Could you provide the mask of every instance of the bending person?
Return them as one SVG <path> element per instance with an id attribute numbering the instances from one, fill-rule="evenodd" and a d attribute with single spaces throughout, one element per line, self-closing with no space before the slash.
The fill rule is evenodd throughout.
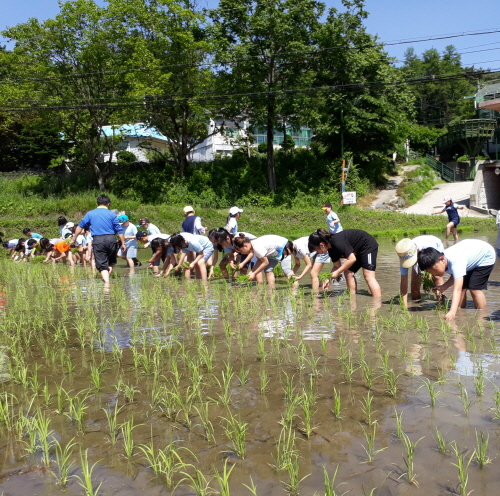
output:
<path id="1" fill-rule="evenodd" d="M 440 239 L 435 236 L 429 235 L 423 235 L 410 239 L 406 238 L 397 243 L 395 248 L 400 260 L 400 291 L 405 307 L 408 307 L 408 274 L 411 269 L 411 296 L 412 300 L 417 300 L 421 298 L 421 272 L 417 263 L 418 252 L 426 248 L 431 247 L 442 253 L 444 252 L 444 247 Z M 441 286 L 444 282 L 442 277 L 438 276 L 432 276 L 434 284 L 434 286 Z M 436 295 L 439 301 L 441 297 L 436 293 Z"/>
<path id="2" fill-rule="evenodd" d="M 255 280 L 258 275 L 264 271 L 268 284 L 272 285 L 275 281 L 275 277 L 273 271 L 276 266 L 280 264 L 287 278 L 293 277 L 293 273 L 291 267 L 291 255 L 293 250 L 293 246 L 292 242 L 282 236 L 272 235 L 267 235 L 251 240 L 243 235 L 234 238 L 233 242 L 234 250 L 239 253 L 248 257 L 241 263 L 245 263 L 254 256 L 257 258 L 257 262 L 248 275 L 250 280 Z"/>
<path id="3" fill-rule="evenodd" d="M 179 233 L 174 233 L 170 238 L 169 243 L 175 254 L 183 252 L 175 268 L 176 271 L 180 271 L 186 257 L 189 252 L 195 252 L 195 259 L 185 269 L 185 276 L 189 280 L 192 269 L 196 271 L 198 275 L 203 281 L 207 281 L 207 274 L 206 265 L 207 261 L 212 255 L 214 251 L 214 246 L 210 240 L 204 236 L 183 232 Z"/>
<path id="4" fill-rule="evenodd" d="M 378 244 L 374 237 L 362 230 L 354 229 L 348 229 L 336 234 L 332 234 L 323 229 L 319 229 L 310 235 L 308 245 L 310 252 L 315 251 L 319 254 L 324 254 L 328 253 L 332 261 L 336 264 L 342 258 L 346 259 L 342 265 L 332 271 L 332 279 L 336 279 L 343 273 L 345 274 L 347 286 L 352 294 L 356 294 L 357 284 L 355 277 L 355 273 L 361 268 L 363 269 L 363 275 L 373 297 L 381 297 L 381 289 L 375 277 L 376 261 L 378 250 Z M 327 289 L 330 284 L 330 279 L 323 284 L 323 289 Z"/>

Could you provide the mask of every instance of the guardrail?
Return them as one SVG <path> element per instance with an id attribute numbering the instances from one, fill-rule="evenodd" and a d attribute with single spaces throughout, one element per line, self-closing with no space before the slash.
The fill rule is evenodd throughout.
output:
<path id="1" fill-rule="evenodd" d="M 456 180 L 455 174 L 455 170 L 449 167 L 445 164 L 437 160 L 433 157 L 429 155 L 426 155 L 426 159 L 425 161 L 427 165 L 428 165 L 439 173 L 442 179 L 448 182 L 455 182 Z"/>

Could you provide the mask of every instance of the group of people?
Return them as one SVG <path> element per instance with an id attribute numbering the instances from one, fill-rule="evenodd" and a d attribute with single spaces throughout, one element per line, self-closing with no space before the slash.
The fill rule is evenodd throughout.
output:
<path id="1" fill-rule="evenodd" d="M 330 203 L 324 203 L 322 208 L 326 215 L 326 229 L 318 229 L 311 234 L 292 241 L 282 236 L 273 234 L 258 236 L 239 230 L 238 222 L 243 210 L 235 206 L 231 207 L 224 227 L 208 230 L 191 206 L 184 207 L 184 219 L 180 231 L 171 235 L 163 233 L 147 218 L 141 218 L 136 227 L 125 213 L 118 213 L 109 209 L 111 201 L 105 194 L 97 197 L 97 208 L 88 212 L 77 226 L 63 217 L 59 217 L 61 239 L 47 239 L 27 228 L 22 231 L 26 238 L 8 241 L 7 247 L 12 250 L 12 257 L 26 260 L 37 251 L 45 251 L 45 262 L 60 260 L 72 264 L 79 260 L 84 265 L 88 263 L 97 269 L 106 284 L 118 258 L 125 259 L 130 269 L 142 263 L 137 259 L 138 240 L 152 250 L 148 262 L 155 275 L 166 277 L 173 271 L 184 272 L 186 279 L 195 276 L 205 281 L 212 277 L 221 253 L 220 269 L 225 279 L 230 277 L 228 267 L 232 268 L 232 274 L 246 274 L 250 281 L 262 282 L 265 275 L 268 284 L 274 284 L 274 269 L 279 263 L 287 278 L 299 281 L 310 273 L 313 290 L 328 289 L 332 281 L 339 281 L 343 276 L 350 292 L 355 294 L 357 287 L 356 273 L 361 269 L 371 294 L 376 298 L 381 298 L 381 288 L 375 276 L 379 243 L 368 232 L 358 229 L 344 229 Z M 466 305 L 466 290 L 470 291 L 475 307 L 481 309 L 487 308 L 484 293 L 495 262 L 495 252 L 492 246 L 482 240 L 470 239 L 458 243 L 456 228 L 459 222 L 458 207 L 448 196 L 441 211 L 448 214 L 446 238 L 452 233 L 456 243 L 447 250 L 436 236 L 426 235 L 401 240 L 395 247 L 400 260 L 400 291 L 404 305 L 408 305 L 408 279 L 411 272 L 410 293 L 413 299 L 419 299 L 423 270 L 432 275 L 436 297 L 440 300 L 447 289 L 453 288 L 452 303 L 445 319 L 450 320 L 455 317 L 458 307 Z M 330 277 L 321 284 L 319 276 L 325 264 L 332 262 L 333 266 Z M 445 273 L 451 274 L 446 283 L 443 278 Z"/>

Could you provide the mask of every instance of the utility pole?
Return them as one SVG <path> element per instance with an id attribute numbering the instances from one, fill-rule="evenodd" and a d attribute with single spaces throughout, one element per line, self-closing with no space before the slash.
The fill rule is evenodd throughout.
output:
<path id="1" fill-rule="evenodd" d="M 345 192 L 345 173 L 347 169 L 345 168 L 344 147 L 344 116 L 343 105 L 341 108 L 341 147 L 342 169 L 342 175 L 341 179 L 342 183 L 341 189 L 342 193 Z"/>

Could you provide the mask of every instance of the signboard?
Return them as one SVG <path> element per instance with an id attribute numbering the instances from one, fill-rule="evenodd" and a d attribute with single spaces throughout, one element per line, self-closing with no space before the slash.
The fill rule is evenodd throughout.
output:
<path id="1" fill-rule="evenodd" d="M 343 202 L 344 205 L 351 204 L 356 204 L 356 193 L 355 191 L 353 192 L 342 192 Z"/>

